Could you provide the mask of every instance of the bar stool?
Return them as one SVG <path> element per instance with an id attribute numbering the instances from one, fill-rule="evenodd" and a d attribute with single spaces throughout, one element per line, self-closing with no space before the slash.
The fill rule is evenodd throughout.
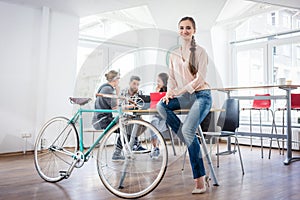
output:
<path id="1" fill-rule="evenodd" d="M 298 111 L 300 111 L 300 94 L 294 93 L 292 93 L 291 96 L 291 110 Z M 275 116 L 277 111 L 282 111 L 282 133 L 284 136 L 284 127 L 285 115 L 284 111 L 288 110 L 287 109 L 286 107 L 284 108 L 279 108 L 275 110 L 274 115 Z M 282 140 L 282 144 L 283 154 L 284 156 L 284 140 Z M 272 144 L 272 140 L 271 138 L 271 142 Z"/>
<path id="2" fill-rule="evenodd" d="M 250 112 L 250 131 L 252 134 L 252 110 L 259 111 L 260 127 L 260 133 L 262 133 L 262 125 L 261 112 L 262 110 L 269 111 L 271 112 L 272 116 L 272 128 L 271 133 L 273 134 L 274 129 L 277 135 L 277 130 L 276 128 L 274 114 L 273 110 L 270 109 L 271 105 L 271 100 L 269 99 L 264 99 L 266 100 L 260 99 L 255 99 L 254 98 L 253 103 L 251 108 L 243 108 L 240 110 L 249 110 Z M 259 137 L 261 138 L 261 156 L 263 159 L 263 137 Z M 255 94 L 255 96 L 270 96 L 270 94 Z M 252 136 L 250 136 L 250 141 L 251 151 L 252 149 Z M 277 140 L 280 153 L 281 154 L 279 143 L 279 141 Z M 271 150 L 272 144 L 272 142 L 271 141 L 270 148 Z M 270 152 L 269 154 L 269 160 L 270 158 Z"/>

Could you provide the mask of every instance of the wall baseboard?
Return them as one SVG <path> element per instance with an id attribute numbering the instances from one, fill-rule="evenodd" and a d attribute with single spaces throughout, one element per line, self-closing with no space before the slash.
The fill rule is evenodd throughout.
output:
<path id="1" fill-rule="evenodd" d="M 33 155 L 34 153 L 34 151 L 32 150 L 28 150 L 30 151 L 26 151 L 25 155 L 23 151 L 13 152 L 4 153 L 0 153 L 0 158 L 3 157 L 15 156 L 26 155 Z"/>

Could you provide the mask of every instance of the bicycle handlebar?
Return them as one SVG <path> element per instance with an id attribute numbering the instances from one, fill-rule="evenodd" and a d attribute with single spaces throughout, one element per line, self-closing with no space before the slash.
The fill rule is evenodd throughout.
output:
<path id="1" fill-rule="evenodd" d="M 130 99 L 122 96 L 112 94 L 108 94 L 98 93 L 96 94 L 96 98 L 97 96 L 109 98 L 113 98 L 117 99 L 126 100 L 130 103 L 134 105 L 134 106 L 138 106 L 137 103 Z"/>

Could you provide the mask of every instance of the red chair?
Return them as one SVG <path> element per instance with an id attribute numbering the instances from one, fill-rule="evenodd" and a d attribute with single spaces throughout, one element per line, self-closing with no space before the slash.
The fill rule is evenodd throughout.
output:
<path id="1" fill-rule="evenodd" d="M 291 94 L 291 108 L 292 110 L 296 110 L 299 111 L 300 109 L 300 94 Z"/>
<path id="2" fill-rule="evenodd" d="M 271 101 L 270 99 L 264 100 L 258 100 L 257 99 L 253 100 L 253 102 L 252 109 L 255 110 L 265 110 L 263 109 L 267 110 L 270 109 L 271 105 Z M 257 94 L 254 96 L 270 96 L 270 94 Z"/>
<path id="3" fill-rule="evenodd" d="M 294 93 L 292 93 L 291 96 L 291 110 L 300 111 L 300 94 Z M 287 109 L 286 107 L 284 108 L 279 108 L 275 111 L 274 116 L 277 110 L 278 111 L 283 111 L 282 114 L 283 112 L 282 121 L 282 134 L 284 134 L 284 129 L 285 131 L 284 127 L 285 115 L 284 111 L 288 110 Z M 284 153 L 284 142 L 282 139 L 282 143 L 283 155 Z"/>
<path id="4" fill-rule="evenodd" d="M 254 110 L 259 111 L 260 125 L 260 133 L 262 133 L 262 126 L 261 111 L 263 110 L 270 111 L 272 115 L 272 128 L 271 133 L 273 134 L 274 129 L 277 135 L 277 130 L 276 128 L 274 114 L 273 110 L 270 109 L 271 105 L 271 100 L 269 99 L 255 99 L 254 98 L 253 103 L 251 108 L 242 108 L 242 110 L 249 110 L 250 112 L 250 132 L 252 132 L 252 115 L 251 111 Z M 261 138 L 261 155 L 263 159 L 263 137 L 259 137 Z M 270 96 L 270 94 L 257 94 L 254 96 Z M 250 143 L 251 149 L 252 151 L 252 135 L 250 138 Z M 277 139 L 279 151 L 280 149 L 279 142 Z M 270 144 L 270 150 L 272 147 L 272 142 Z M 271 155 L 269 151 L 269 160 Z M 271 136 L 271 141 L 272 141 L 272 137 Z"/>

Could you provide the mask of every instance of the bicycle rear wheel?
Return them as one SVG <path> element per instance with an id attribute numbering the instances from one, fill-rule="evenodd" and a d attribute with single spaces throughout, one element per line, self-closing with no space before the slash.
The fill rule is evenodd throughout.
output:
<path id="1" fill-rule="evenodd" d="M 36 140 L 34 148 L 34 161 L 36 169 L 41 177 L 45 180 L 49 182 L 56 182 L 61 180 L 65 177 L 64 173 L 68 170 L 74 160 L 73 156 L 75 155 L 78 149 L 78 136 L 77 131 L 74 125 L 67 118 L 61 117 L 55 117 L 46 123 L 42 128 Z"/>
<path id="2" fill-rule="evenodd" d="M 109 131 L 101 141 L 97 157 L 97 167 L 100 178 L 104 185 L 110 192 L 119 197 L 126 198 L 139 198 L 153 191 L 158 185 L 162 179 L 166 171 L 168 159 L 168 152 L 165 141 L 158 130 L 148 122 L 141 120 L 126 120 L 123 125 L 125 134 L 133 142 L 129 142 L 131 147 L 135 142 L 134 135 L 136 132 L 139 144 L 150 151 L 138 151 L 134 152 L 130 149 L 128 152 L 123 146 L 122 152 L 124 153 L 125 159 L 117 162 L 112 160 L 112 157 L 115 150 L 117 141 L 120 134 L 118 132 L 119 126 L 118 124 L 113 127 Z M 159 151 L 159 157 L 156 153 L 155 159 L 153 155 L 154 146 L 158 147 Z"/>

